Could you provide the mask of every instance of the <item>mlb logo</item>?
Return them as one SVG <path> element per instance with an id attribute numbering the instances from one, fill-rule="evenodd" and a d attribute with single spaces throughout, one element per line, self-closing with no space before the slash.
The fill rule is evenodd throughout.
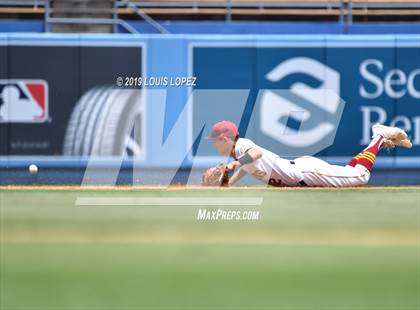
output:
<path id="1" fill-rule="evenodd" d="M 48 118 L 48 83 L 44 80 L 0 80 L 0 123 L 38 123 L 45 122 Z"/>

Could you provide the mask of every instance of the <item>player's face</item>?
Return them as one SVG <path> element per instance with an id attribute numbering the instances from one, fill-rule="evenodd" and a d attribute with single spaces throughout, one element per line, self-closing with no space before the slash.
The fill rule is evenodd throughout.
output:
<path id="1" fill-rule="evenodd" d="M 230 155 L 233 145 L 233 141 L 229 138 L 224 136 L 220 136 L 214 139 L 214 145 L 219 154 L 224 155 Z"/>

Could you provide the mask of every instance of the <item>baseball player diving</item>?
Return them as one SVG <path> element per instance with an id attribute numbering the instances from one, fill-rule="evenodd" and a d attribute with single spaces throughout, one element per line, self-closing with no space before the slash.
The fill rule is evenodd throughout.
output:
<path id="1" fill-rule="evenodd" d="M 305 156 L 290 160 L 285 159 L 272 152 L 257 145 L 249 139 L 239 137 L 239 133 L 235 124 L 229 121 L 222 121 L 217 123 L 212 127 L 211 138 L 218 153 L 225 156 L 229 156 L 234 159 L 226 165 L 222 164 L 207 170 L 202 176 L 202 184 L 209 186 L 229 186 L 234 184 L 246 174 L 249 174 L 261 181 L 272 186 L 300 186 L 323 187 L 347 187 L 364 185 L 368 183 L 373 165 L 379 150 L 400 146 L 411 149 L 412 145 L 407 135 L 402 129 L 378 124 L 372 126 L 373 137 L 370 143 L 365 149 L 350 160 L 346 166 L 333 165 L 312 156 Z M 227 175 L 229 171 L 235 171 L 231 178 Z"/>

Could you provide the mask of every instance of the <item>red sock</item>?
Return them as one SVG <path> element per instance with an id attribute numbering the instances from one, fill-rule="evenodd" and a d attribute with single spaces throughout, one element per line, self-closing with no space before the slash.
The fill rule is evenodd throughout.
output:
<path id="1" fill-rule="evenodd" d="M 347 164 L 348 165 L 354 167 L 356 166 L 358 159 L 358 157 L 357 157 L 360 153 L 359 154 L 352 158 Z"/>
<path id="2" fill-rule="evenodd" d="M 371 171 L 378 152 L 383 141 L 383 137 L 381 136 L 376 136 L 371 142 L 364 150 L 349 161 L 348 165 L 353 167 L 357 165 L 358 164 L 363 166 L 369 170 L 370 171 Z"/>

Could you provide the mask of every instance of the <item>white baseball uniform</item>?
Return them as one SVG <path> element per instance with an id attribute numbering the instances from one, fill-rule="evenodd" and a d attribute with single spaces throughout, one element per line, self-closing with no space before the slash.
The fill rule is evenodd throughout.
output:
<path id="1" fill-rule="evenodd" d="M 256 148 L 262 151 L 262 157 L 251 163 L 243 165 L 240 169 L 265 183 L 276 186 L 308 186 L 331 187 L 343 187 L 363 185 L 367 183 L 371 174 L 368 169 L 361 165 L 351 166 L 343 166 L 331 165 L 324 161 L 311 156 L 306 156 L 297 158 L 291 161 L 282 158 L 270 151 L 258 146 L 251 140 L 244 138 L 239 138 L 236 143 L 235 148 L 235 159 L 239 158 L 252 148 Z"/>

